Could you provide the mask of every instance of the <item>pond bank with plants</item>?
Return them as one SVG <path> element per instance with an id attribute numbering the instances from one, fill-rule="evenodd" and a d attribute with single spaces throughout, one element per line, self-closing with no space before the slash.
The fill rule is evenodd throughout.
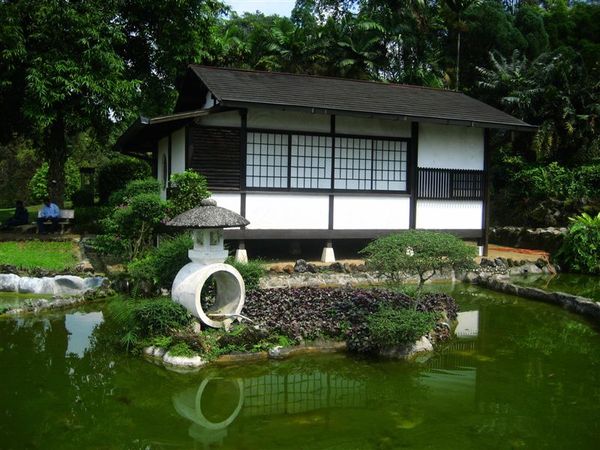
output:
<path id="1" fill-rule="evenodd" d="M 167 298 L 139 300 L 115 300 L 108 305 L 106 317 L 114 322 L 118 339 L 115 343 L 129 352 L 146 354 L 163 360 L 165 364 L 198 367 L 226 355 L 221 361 L 247 359 L 247 354 L 258 354 L 250 359 L 271 357 L 279 358 L 303 351 L 346 351 L 369 355 L 383 355 L 409 359 L 421 351 L 432 351 L 434 344 L 450 339 L 458 308 L 452 298 L 443 294 L 427 294 L 410 296 L 398 291 L 378 289 L 321 288 L 254 290 L 248 294 L 243 313 L 249 320 L 234 326 L 228 331 L 220 329 L 200 329 L 200 325 L 184 308 Z"/>

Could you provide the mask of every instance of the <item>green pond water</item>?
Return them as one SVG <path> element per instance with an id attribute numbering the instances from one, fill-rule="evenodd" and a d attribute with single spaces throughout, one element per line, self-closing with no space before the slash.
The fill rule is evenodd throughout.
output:
<path id="1" fill-rule="evenodd" d="M 574 294 L 600 301 L 600 276 L 595 277 L 582 275 L 562 273 L 554 276 L 540 276 L 532 275 L 524 277 L 514 277 L 512 281 L 519 285 L 535 287 L 550 291 L 557 291 Z"/>
<path id="2" fill-rule="evenodd" d="M 447 287 L 459 301 L 463 312 L 456 339 L 424 363 L 372 360 L 340 355 L 323 355 L 237 366 L 213 366 L 192 374 L 174 373 L 137 358 L 115 353 L 106 342 L 112 331 L 103 320 L 101 305 L 64 312 L 12 319 L 0 319 L 0 449 L 125 449 L 484 449 L 600 449 L 600 333 L 583 319 L 554 306 L 499 294 L 466 285 Z"/>

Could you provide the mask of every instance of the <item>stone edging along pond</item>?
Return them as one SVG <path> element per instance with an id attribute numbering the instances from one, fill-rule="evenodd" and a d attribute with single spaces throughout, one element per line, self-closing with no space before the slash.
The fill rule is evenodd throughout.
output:
<path id="1" fill-rule="evenodd" d="M 190 357 L 172 356 L 162 348 L 154 346 L 147 347 L 143 349 L 143 353 L 148 360 L 159 365 L 163 365 L 167 368 L 171 370 L 187 372 L 188 371 L 198 369 L 209 364 L 218 364 L 223 365 L 257 361 L 262 361 L 270 359 L 279 360 L 294 356 L 319 353 L 332 353 L 345 352 L 347 347 L 345 342 L 333 341 L 318 341 L 309 345 L 305 344 L 292 347 L 285 347 L 277 346 L 267 351 L 254 352 L 230 354 L 222 355 L 213 361 L 209 361 L 199 356 Z"/>
<path id="2" fill-rule="evenodd" d="M 514 284 L 502 279 L 501 276 L 493 276 L 489 277 L 480 277 L 473 282 L 489 289 L 508 294 L 545 302 L 563 307 L 569 311 L 582 315 L 600 322 L 600 303 L 588 298 L 562 292 L 556 292 L 546 291 L 538 288 L 521 286 Z"/>

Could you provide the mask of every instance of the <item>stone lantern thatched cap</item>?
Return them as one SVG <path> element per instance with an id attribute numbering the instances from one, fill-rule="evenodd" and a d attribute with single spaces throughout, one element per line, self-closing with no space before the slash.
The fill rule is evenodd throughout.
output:
<path id="1" fill-rule="evenodd" d="M 196 207 L 181 214 L 175 217 L 165 224 L 170 227 L 193 229 L 218 228 L 226 228 L 247 226 L 250 222 L 240 215 L 232 211 L 225 208 L 219 207 L 214 199 L 206 199 L 201 202 L 200 206 Z"/>

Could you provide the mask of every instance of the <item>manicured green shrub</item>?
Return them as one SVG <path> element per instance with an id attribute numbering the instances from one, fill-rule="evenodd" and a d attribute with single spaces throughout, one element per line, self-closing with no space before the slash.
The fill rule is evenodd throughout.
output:
<path id="1" fill-rule="evenodd" d="M 71 195 L 71 199 L 73 207 L 90 207 L 94 205 L 94 197 L 92 192 L 88 190 L 77 190 Z"/>
<path id="2" fill-rule="evenodd" d="M 188 250 L 192 248 L 193 244 L 192 238 L 187 234 L 182 234 L 175 237 L 161 239 L 160 245 L 156 248 L 152 249 L 143 257 L 135 260 L 127 266 L 128 271 L 134 284 L 134 290 L 137 283 L 144 282 L 153 284 L 160 288 L 165 288 L 170 289 L 177 272 L 186 264 L 190 261 L 188 255 Z"/>
<path id="3" fill-rule="evenodd" d="M 266 274 L 266 269 L 263 262 L 259 260 L 250 260 L 246 263 L 237 262 L 234 258 L 231 257 L 226 260 L 226 263 L 231 265 L 238 270 L 244 280 L 246 291 L 252 291 L 258 289 L 259 287 L 260 278 Z"/>
<path id="4" fill-rule="evenodd" d="M 141 193 L 124 199 L 125 203 L 113 208 L 112 214 L 102 221 L 103 232 L 95 238 L 94 245 L 95 249 L 102 253 L 118 256 L 127 261 L 135 259 L 153 246 L 158 228 L 166 213 L 167 205 L 156 193 Z M 136 186 L 141 184 L 133 180 L 132 185 Z M 130 185 L 124 189 L 126 193 Z"/>
<path id="5" fill-rule="evenodd" d="M 120 339 L 124 344 L 137 345 L 146 339 L 162 336 L 167 336 L 190 325 L 192 318 L 185 308 L 168 298 L 160 298 L 145 300 L 127 300 L 117 299 L 109 304 L 106 311 L 107 315 L 113 322 L 124 339 Z"/>
<path id="6" fill-rule="evenodd" d="M 161 185 L 159 181 L 154 178 L 151 177 L 142 179 L 130 181 L 124 188 L 114 192 L 110 195 L 108 203 L 112 206 L 116 206 L 125 204 L 135 196 L 143 194 L 149 194 L 160 195 Z"/>
<path id="7" fill-rule="evenodd" d="M 388 277 L 392 283 L 399 283 L 404 275 L 419 275 L 419 287 L 434 275 L 444 269 L 466 270 L 474 265 L 473 259 L 476 255 L 476 248 L 468 245 L 458 238 L 450 234 L 430 231 L 412 230 L 390 235 L 375 240 L 368 244 L 361 252 L 367 259 L 367 265 L 372 269 Z"/>
<path id="8" fill-rule="evenodd" d="M 98 193 L 101 204 L 108 201 L 110 194 L 123 188 L 132 180 L 143 179 L 151 176 L 151 169 L 148 163 L 140 159 L 123 155 L 118 155 L 100 166 L 98 170 Z"/>
<path id="9" fill-rule="evenodd" d="M 571 223 L 562 245 L 555 258 L 569 271 L 592 274 L 600 274 L 600 213 L 594 217 L 584 213 L 579 216 L 570 219 Z"/>
<path id="10" fill-rule="evenodd" d="M 368 317 L 368 331 L 371 336 L 372 342 L 379 348 L 413 343 L 432 330 L 436 322 L 436 314 L 431 312 L 424 312 L 409 308 L 395 308 L 387 306 L 383 306 L 375 313 Z"/>
<path id="11" fill-rule="evenodd" d="M 210 197 L 211 194 L 209 190 L 206 178 L 200 174 L 192 170 L 186 170 L 185 172 L 172 174 L 170 178 L 168 194 L 170 205 L 170 215 L 173 217 L 186 211 L 198 206 L 203 199 Z"/>

